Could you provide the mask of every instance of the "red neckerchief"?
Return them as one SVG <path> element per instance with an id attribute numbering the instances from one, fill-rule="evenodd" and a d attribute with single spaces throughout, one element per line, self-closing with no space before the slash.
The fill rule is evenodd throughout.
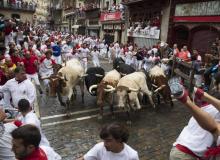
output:
<path id="1" fill-rule="evenodd" d="M 19 159 L 22 160 L 48 160 L 48 159 L 44 151 L 39 147 L 40 148 L 35 149 L 32 153 L 32 154 L 23 159 Z"/>
<path id="2" fill-rule="evenodd" d="M 12 63 L 8 63 L 10 64 L 7 64 L 8 69 L 9 68 L 13 67 L 14 64 Z"/>
<path id="3" fill-rule="evenodd" d="M 215 157 L 219 155 L 220 155 L 220 146 L 215 146 L 217 147 L 208 147 L 208 149 L 205 153 L 205 155 L 204 153 L 205 158 Z"/>

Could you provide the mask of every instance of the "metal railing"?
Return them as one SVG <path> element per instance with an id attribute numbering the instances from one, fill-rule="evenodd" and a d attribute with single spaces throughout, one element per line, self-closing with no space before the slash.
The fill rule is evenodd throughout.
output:
<path id="1" fill-rule="evenodd" d="M 36 10 L 36 6 L 33 4 L 25 2 L 21 3 L 19 0 L 17 3 L 9 3 L 2 1 L 0 1 L 0 8 L 5 9 L 19 10 L 24 11 L 29 11 L 34 12 Z"/>

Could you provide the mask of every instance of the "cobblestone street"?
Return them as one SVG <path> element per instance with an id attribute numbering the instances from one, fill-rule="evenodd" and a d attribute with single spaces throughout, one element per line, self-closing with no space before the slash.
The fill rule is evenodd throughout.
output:
<path id="1" fill-rule="evenodd" d="M 78 91 L 77 100 L 71 109 L 71 117 L 67 118 L 65 115 L 65 111 L 64 107 L 60 106 L 56 98 L 46 97 L 42 96 L 39 100 L 40 110 L 43 129 L 50 142 L 52 147 L 61 155 L 64 160 L 74 160 L 78 156 L 82 155 L 88 151 L 93 145 L 100 141 L 99 136 L 99 130 L 104 124 L 116 121 L 126 124 L 126 113 L 116 113 L 116 116 L 113 120 L 111 116 L 107 115 L 101 120 L 97 119 L 99 109 L 95 106 L 95 97 L 90 96 L 85 88 L 86 97 L 85 95 L 85 104 L 81 103 L 80 93 Z M 161 104 L 159 111 L 155 111 L 149 106 L 143 106 L 143 109 L 137 114 L 132 114 L 132 125 L 128 126 L 130 131 L 130 138 L 128 144 L 138 151 L 141 160 L 163 160 L 168 159 L 169 153 L 173 143 L 184 126 L 187 122 L 190 116 L 189 112 L 178 102 L 174 101 L 175 105 L 172 111 L 166 104 Z M 102 64 L 106 71 L 110 70 L 110 66 L 105 60 Z M 105 107 L 105 114 L 109 110 L 108 106 Z"/>

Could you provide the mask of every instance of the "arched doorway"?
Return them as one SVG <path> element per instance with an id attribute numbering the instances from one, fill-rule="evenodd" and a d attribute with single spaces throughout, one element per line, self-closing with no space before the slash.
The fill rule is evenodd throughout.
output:
<path id="1" fill-rule="evenodd" d="M 173 36 L 172 41 L 174 43 L 172 44 L 177 43 L 180 49 L 183 45 L 187 45 L 189 40 L 189 29 L 185 26 L 182 25 L 174 27 L 173 34 Z"/>
<path id="2" fill-rule="evenodd" d="M 217 29 L 213 27 L 209 26 L 200 26 L 193 28 L 191 31 L 192 34 L 191 43 L 190 42 L 192 50 L 193 49 L 197 49 L 201 54 L 204 54 L 210 51 L 210 47 L 217 37 L 219 37 L 219 33 Z"/>

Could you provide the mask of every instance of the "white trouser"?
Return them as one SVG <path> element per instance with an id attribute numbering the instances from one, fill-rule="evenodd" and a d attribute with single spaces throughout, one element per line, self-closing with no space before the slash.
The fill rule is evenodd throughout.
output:
<path id="1" fill-rule="evenodd" d="M 52 58 L 56 63 L 57 64 L 62 64 L 62 60 L 61 55 L 59 56 L 52 56 Z"/>
<path id="2" fill-rule="evenodd" d="M 100 56 L 101 56 L 105 58 L 106 56 L 106 49 L 100 49 Z"/>
<path id="3" fill-rule="evenodd" d="M 138 60 L 137 63 L 138 63 L 137 67 L 138 65 L 138 70 L 141 70 L 142 66 L 142 60 Z"/>
<path id="4" fill-rule="evenodd" d="M 47 73 L 43 73 L 39 74 L 41 75 L 41 78 L 48 77 L 50 77 L 53 73 L 54 72 L 49 72 Z M 49 87 L 49 84 L 50 80 L 49 79 L 45 79 L 44 78 L 43 83 L 45 87 Z"/>
<path id="5" fill-rule="evenodd" d="M 28 79 L 30 79 L 32 81 L 33 80 L 36 85 L 40 86 L 39 77 L 38 79 L 38 74 L 36 73 L 34 74 L 26 74 Z"/>
<path id="6" fill-rule="evenodd" d="M 100 67 L 100 64 L 99 59 L 93 59 L 92 62 L 93 60 L 93 65 L 96 67 Z"/>
<path id="7" fill-rule="evenodd" d="M 87 71 L 87 65 L 88 61 L 87 63 L 87 58 L 83 58 L 81 61 L 81 63 L 85 71 Z"/>
<path id="8" fill-rule="evenodd" d="M 108 52 L 108 56 L 109 62 L 113 61 L 111 59 L 112 53 L 110 52 Z"/>

